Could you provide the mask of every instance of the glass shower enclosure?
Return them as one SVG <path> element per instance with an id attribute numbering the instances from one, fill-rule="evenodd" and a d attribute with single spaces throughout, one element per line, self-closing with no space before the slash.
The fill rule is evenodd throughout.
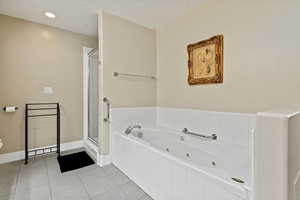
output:
<path id="1" fill-rule="evenodd" d="M 92 49 L 88 54 L 88 139 L 94 143 L 98 144 L 99 134 L 99 53 L 98 49 Z"/>

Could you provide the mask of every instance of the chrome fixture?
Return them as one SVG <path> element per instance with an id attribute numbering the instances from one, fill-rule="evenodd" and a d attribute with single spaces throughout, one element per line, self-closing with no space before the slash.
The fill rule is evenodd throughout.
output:
<path id="1" fill-rule="evenodd" d="M 140 129 L 142 128 L 141 125 L 132 125 L 134 126 L 130 126 L 123 132 L 128 135 L 129 134 L 134 130 L 132 129 L 137 129 L 135 128 Z"/>
<path id="2" fill-rule="evenodd" d="M 106 97 L 104 97 L 103 100 L 103 102 L 105 102 L 107 106 L 107 115 L 104 119 L 104 122 L 109 122 L 110 120 L 110 102 L 108 98 Z"/>
<path id="3" fill-rule="evenodd" d="M 46 12 L 44 13 L 46 17 L 53 19 L 57 17 L 56 16 L 53 12 Z"/>
<path id="4" fill-rule="evenodd" d="M 233 177 L 232 180 L 236 182 L 241 184 L 245 183 L 242 179 L 236 178 Z"/>
<path id="5" fill-rule="evenodd" d="M 187 127 L 186 129 L 185 127 L 182 132 L 185 134 L 191 135 L 207 139 L 213 140 L 217 140 L 217 135 L 215 134 L 209 135 L 205 135 L 192 132 L 188 131 Z"/>
<path id="6" fill-rule="evenodd" d="M 2 148 L 3 144 L 1 138 L 0 141 L 0 150 Z"/>
<path id="7" fill-rule="evenodd" d="M 131 74 L 125 73 L 113 72 L 113 76 L 117 77 L 118 76 L 136 77 L 141 78 L 146 78 L 154 80 L 157 78 L 154 76 L 143 75 L 135 74 Z"/>
<path id="8" fill-rule="evenodd" d="M 90 51 L 88 53 L 89 56 L 93 56 L 95 53 L 99 51 L 99 49 L 95 48 Z"/>

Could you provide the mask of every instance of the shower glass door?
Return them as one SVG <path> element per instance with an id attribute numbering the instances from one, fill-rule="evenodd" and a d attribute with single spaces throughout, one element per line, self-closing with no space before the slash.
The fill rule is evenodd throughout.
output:
<path id="1" fill-rule="evenodd" d="M 99 128 L 99 64 L 98 50 L 94 49 L 89 53 L 89 54 L 88 79 L 88 138 L 93 142 L 98 144 Z"/>

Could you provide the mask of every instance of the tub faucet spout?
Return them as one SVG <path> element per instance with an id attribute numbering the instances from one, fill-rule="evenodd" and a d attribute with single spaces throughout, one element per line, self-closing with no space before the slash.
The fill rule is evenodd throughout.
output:
<path id="1" fill-rule="evenodd" d="M 125 134 L 127 134 L 127 135 L 131 133 L 133 130 L 137 128 L 137 129 L 141 129 L 142 128 L 141 125 L 132 125 L 134 126 L 130 126 L 125 130 Z"/>

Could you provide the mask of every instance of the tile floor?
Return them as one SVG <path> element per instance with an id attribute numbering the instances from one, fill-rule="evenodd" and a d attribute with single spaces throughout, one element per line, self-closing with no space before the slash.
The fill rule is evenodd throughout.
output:
<path id="1" fill-rule="evenodd" d="M 55 155 L 38 158 L 30 161 L 28 165 L 24 165 L 21 161 L 4 164 L 0 164 L 0 200 L 152 200 L 149 196 L 124 174 L 114 166 L 112 165 L 101 168 L 95 165 L 90 166 L 62 174 L 60 171 Z"/>

